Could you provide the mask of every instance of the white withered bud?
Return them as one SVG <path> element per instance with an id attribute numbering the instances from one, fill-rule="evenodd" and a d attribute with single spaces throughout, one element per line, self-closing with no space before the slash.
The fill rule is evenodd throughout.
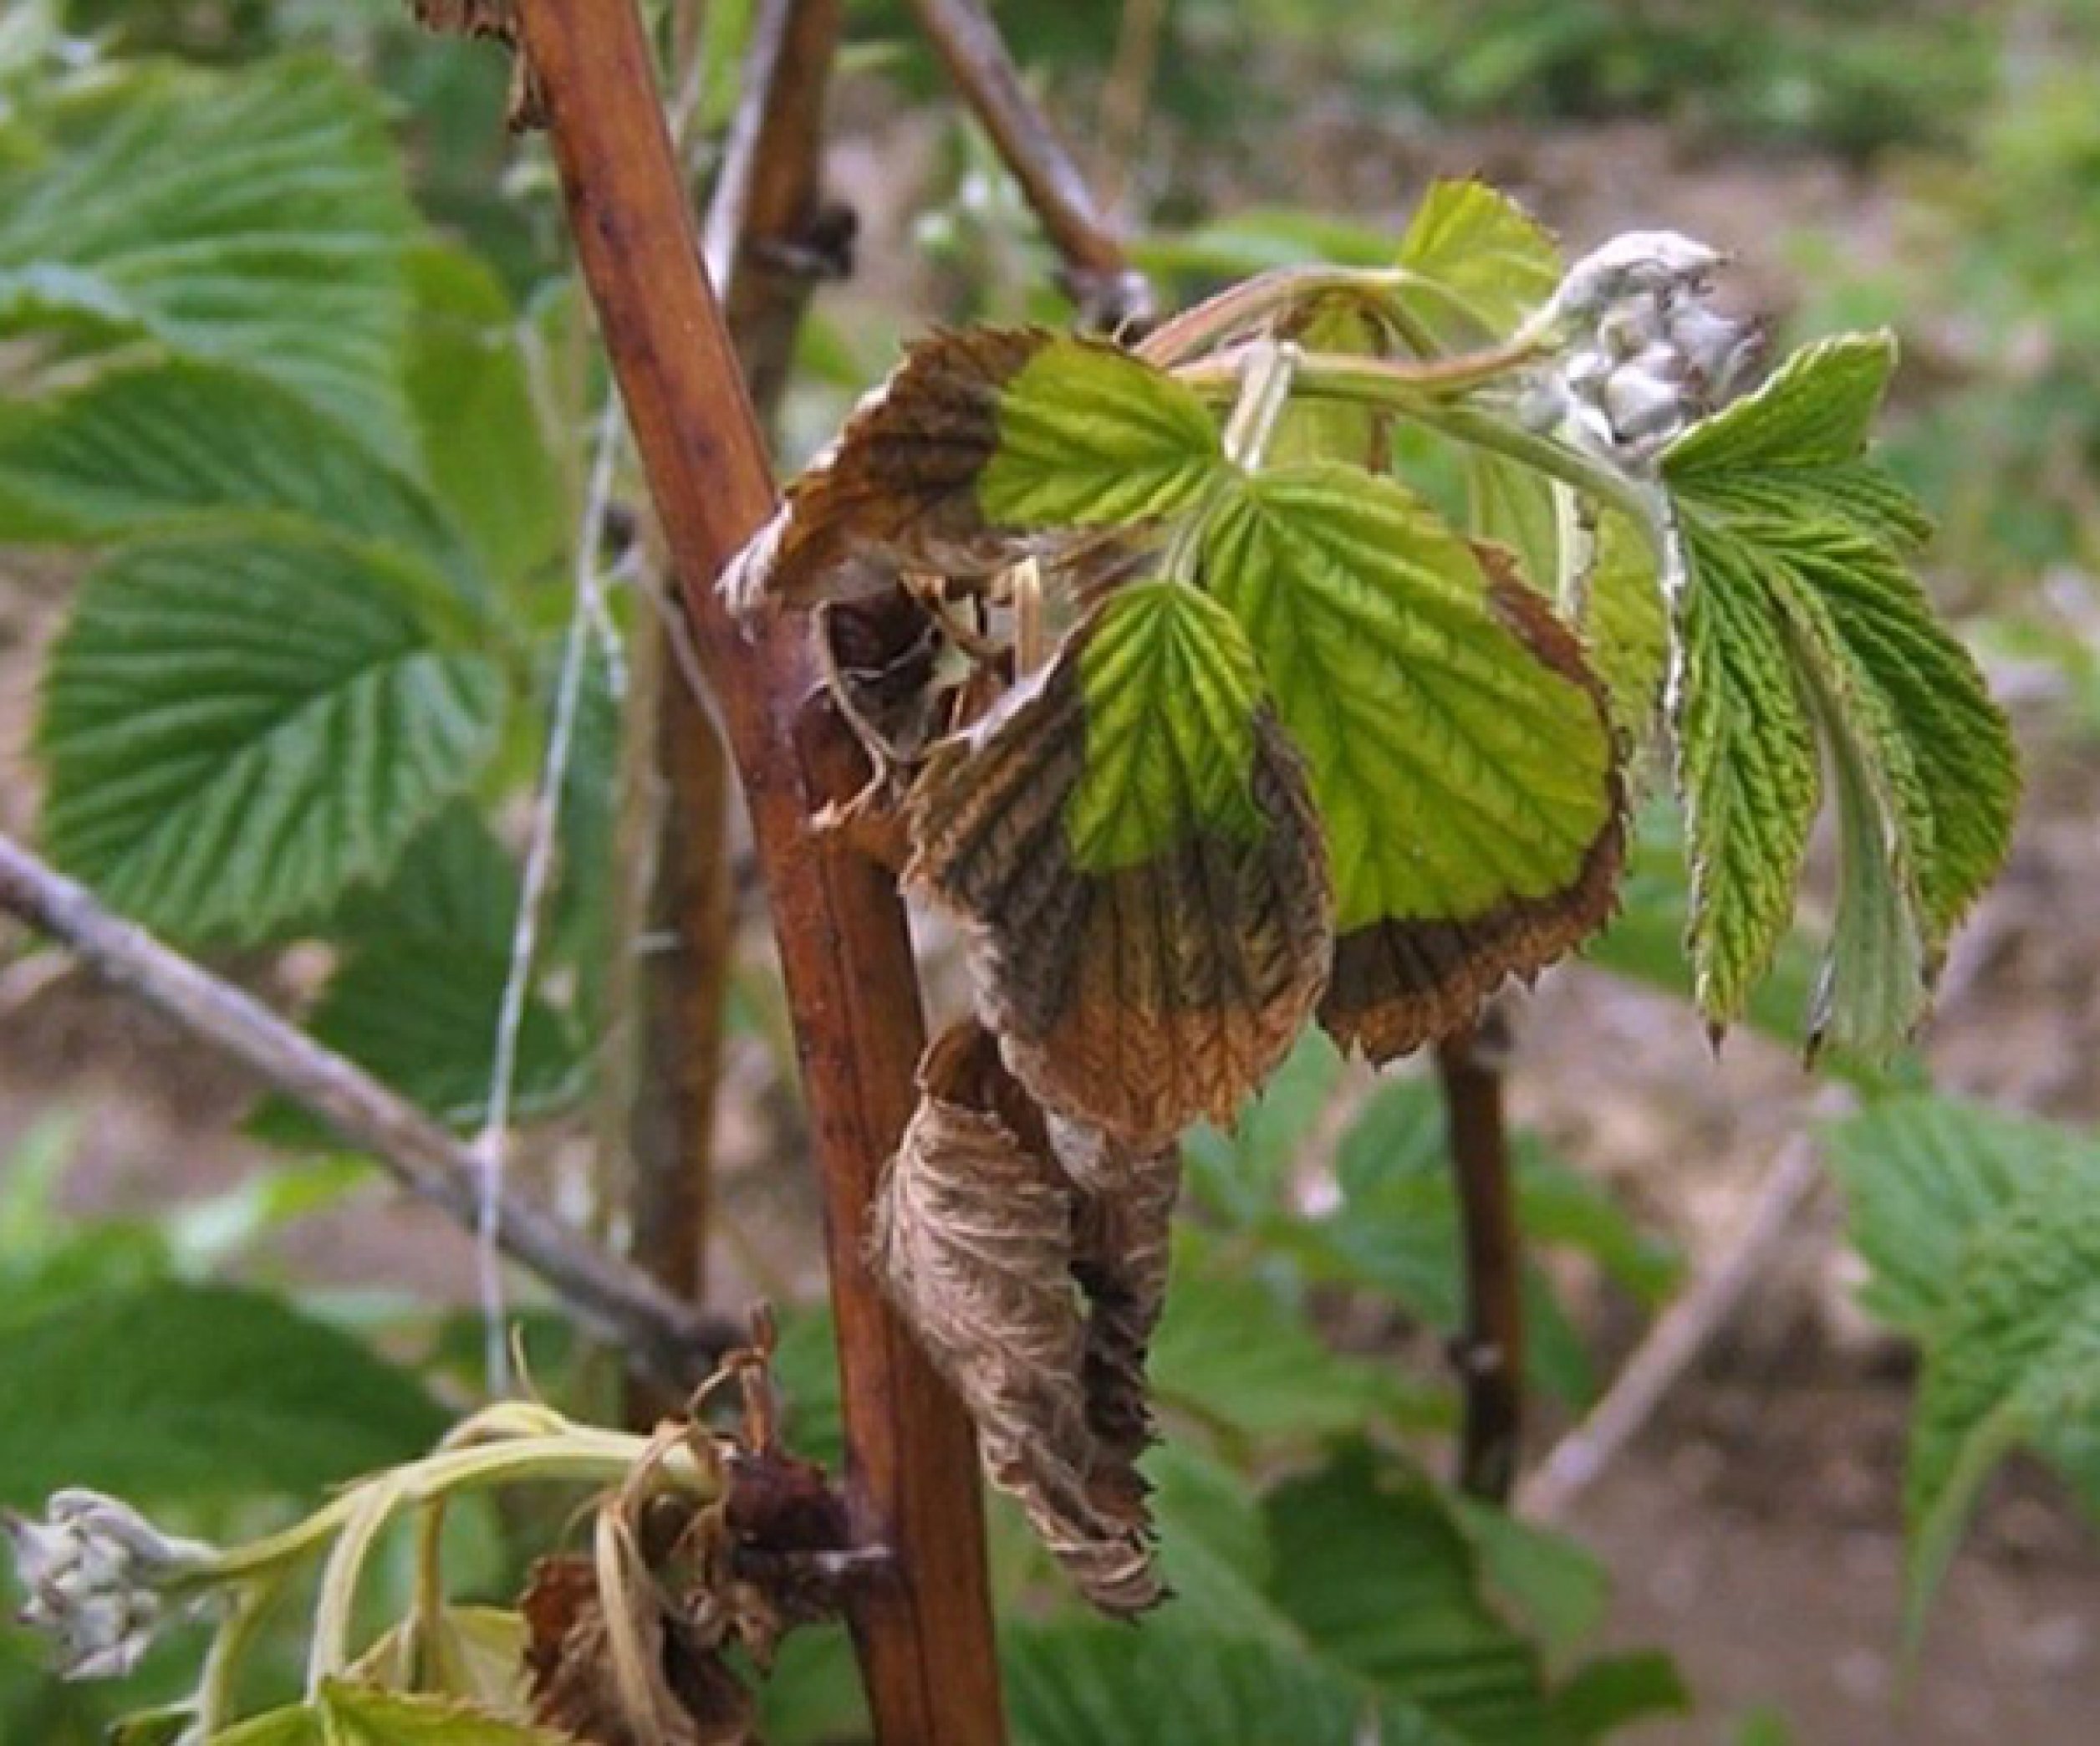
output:
<path id="1" fill-rule="evenodd" d="M 56 1672 L 64 1678 L 86 1680 L 122 1677 L 135 1669 L 166 1616 L 186 1610 L 188 1603 L 168 1600 L 168 1587 L 176 1579 L 206 1568 L 218 1555 L 211 1544 L 166 1535 L 122 1500 L 80 1488 L 53 1493 L 42 1521 L 10 1513 L 0 1514 L 26 1598 L 18 1621 L 43 1635 L 53 1646 Z"/>

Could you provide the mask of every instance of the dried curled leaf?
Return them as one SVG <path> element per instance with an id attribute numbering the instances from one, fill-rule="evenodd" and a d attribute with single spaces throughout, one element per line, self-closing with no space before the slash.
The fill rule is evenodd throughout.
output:
<path id="1" fill-rule="evenodd" d="M 1131 1464 L 1155 1441 L 1146 1369 L 1151 1340 L 1164 1309 L 1169 1271 L 1172 1216 L 1180 1194 L 1182 1166 L 1178 1146 L 1135 1153 L 1103 1136 L 1053 1120 L 1049 1130 L 1054 1153 L 1082 1192 L 1072 1271 L 1090 1302 L 1082 1374 L 1089 1423 L 1105 1447 Z"/>
<path id="2" fill-rule="evenodd" d="M 657 1605 L 638 1606 L 624 1596 L 634 1626 L 652 1655 L 645 1715 L 618 1681 L 605 1605 L 592 1561 L 585 1557 L 543 1557 L 534 1565 L 522 1605 L 528 1634 L 525 1658 L 533 1690 L 534 1718 L 596 1746 L 747 1746 L 754 1738 L 751 1695 L 718 1656 L 689 1643 L 681 1624 Z"/>
<path id="3" fill-rule="evenodd" d="M 886 1175 L 874 1208 L 870 1258 L 879 1279 L 976 1421 L 988 1478 L 1019 1499 L 1033 1528 L 1092 1601 L 1112 1613 L 1134 1614 L 1160 1600 L 1139 1481 L 1125 1458 L 1104 1445 L 1091 1424 L 1083 1379 L 1088 1344 L 1073 1269 L 1080 1195 L 1052 1156 L 1041 1120 L 1001 1063 L 995 1039 L 978 1024 L 966 1021 L 931 1044 L 920 1070 L 921 1101 Z"/>
<path id="4" fill-rule="evenodd" d="M 1121 590 L 1080 622 L 1053 662 L 969 733 L 936 748 L 912 793 L 910 879 L 958 911 L 969 925 L 980 1013 L 1002 1039 L 1007 1063 L 1040 1103 L 1143 1152 L 1165 1146 L 1199 1115 L 1226 1121 L 1288 1049 L 1326 979 L 1331 940 L 1325 852 L 1300 763 L 1272 718 L 1246 639 L 1217 604 L 1191 589 L 1155 582 Z"/>
<path id="5" fill-rule="evenodd" d="M 782 506 L 723 574 L 720 587 L 733 611 L 748 615 L 765 606 L 801 608 L 886 591 L 900 568 L 936 573 L 953 579 L 987 576 L 1032 552 L 1050 554 L 1071 544 L 1074 530 L 1124 528 L 1191 505 L 1217 463 L 1217 434 L 1211 415 L 1191 391 L 1113 345 L 1033 329 L 984 329 L 938 332 L 913 345 L 899 370 L 859 404 L 833 445 L 789 487 Z"/>

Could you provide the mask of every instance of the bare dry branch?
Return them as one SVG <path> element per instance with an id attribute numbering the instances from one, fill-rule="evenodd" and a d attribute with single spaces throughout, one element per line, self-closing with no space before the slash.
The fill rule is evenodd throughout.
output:
<path id="1" fill-rule="evenodd" d="M 353 1063 L 324 1048 L 252 998 L 107 910 L 94 896 L 5 836 L 0 836 L 0 908 L 59 943 L 106 980 L 140 998 L 191 1034 L 240 1062 L 268 1085 L 315 1113 L 406 1187 L 471 1230 L 477 1218 L 480 1167 L 474 1151 Z M 589 1327 L 619 1346 L 635 1366 L 674 1386 L 690 1387 L 707 1375 L 721 1351 L 742 1342 L 737 1326 L 689 1310 L 636 1270 L 592 1246 L 546 1210 L 507 1192 L 495 1202 L 495 1234 L 502 1250 L 542 1279 Z"/>

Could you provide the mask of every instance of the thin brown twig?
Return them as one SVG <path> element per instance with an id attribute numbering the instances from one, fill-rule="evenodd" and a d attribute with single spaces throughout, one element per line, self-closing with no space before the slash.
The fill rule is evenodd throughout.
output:
<path id="1" fill-rule="evenodd" d="M 1822 1182 L 1821 1169 L 1812 1139 L 1804 1135 L 1790 1139 L 1765 1172 L 1734 1247 L 1712 1270 L 1704 1274 L 1664 1313 L 1593 1410 L 1551 1450 L 1519 1493 L 1518 1508 L 1527 1516 L 1547 1524 L 1561 1521 L 1649 1422 L 1663 1400 L 1742 1303 L 1773 1252 Z"/>
<path id="2" fill-rule="evenodd" d="M 1524 1407 L 1523 1257 L 1503 1098 L 1503 1061 L 1507 1049 L 1506 1023 L 1491 1006 L 1477 1028 L 1440 1042 L 1435 1054 L 1447 1115 L 1449 1152 L 1460 1213 L 1465 1265 L 1465 1319 L 1451 1350 L 1464 1400 L 1456 1482 L 1469 1493 L 1500 1503 L 1511 1495 L 1521 1452 Z"/>
<path id="3" fill-rule="evenodd" d="M 997 28 L 981 0 L 912 0 L 918 23 L 946 66 L 951 79 L 985 130 L 1060 258 L 1066 283 L 1088 325 L 1113 331 L 1149 322 L 1156 307 L 1149 283 L 1130 261 L 1124 240 L 1103 212 L 1069 148 L 1029 94 Z"/>
<path id="4" fill-rule="evenodd" d="M 913 1073 L 925 1035 L 909 930 L 894 880 L 844 844 L 812 832 L 810 819 L 865 781 L 865 759 L 819 687 L 805 621 L 778 618 L 747 633 L 728 616 L 713 587 L 721 567 L 769 515 L 776 501 L 760 432 L 721 312 L 706 278 L 636 8 L 595 0 L 517 0 L 517 22 L 550 130 L 578 256 L 743 782 L 796 1030 L 822 1187 L 849 1453 L 847 1493 L 855 1545 L 888 1545 L 897 1555 L 892 1579 L 855 1596 L 850 1612 L 877 1738 L 886 1746 L 999 1746 L 1003 1734 L 974 1441 L 968 1419 L 887 1304 L 868 1270 L 862 1238 L 877 1182 L 915 1100 Z"/>
<path id="5" fill-rule="evenodd" d="M 52 939 L 106 980 L 140 998 L 193 1036 L 239 1061 L 268 1086 L 316 1114 L 415 1193 L 441 1208 L 466 1229 L 474 1228 L 479 1192 L 479 1161 L 472 1149 L 351 1062 L 324 1048 L 253 998 L 108 911 L 93 895 L 9 839 L 0 835 L 0 908 Z M 507 1191 L 496 1200 L 495 1233 L 502 1251 L 538 1276 L 596 1333 L 619 1344 L 631 1364 L 673 1386 L 688 1387 L 711 1371 L 720 1352 L 742 1341 L 738 1326 L 689 1310 L 641 1274 L 591 1245 L 547 1211 Z"/>

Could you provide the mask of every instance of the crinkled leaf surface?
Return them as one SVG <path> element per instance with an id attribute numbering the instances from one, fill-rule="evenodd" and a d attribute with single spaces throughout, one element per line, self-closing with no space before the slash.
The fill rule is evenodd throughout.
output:
<path id="1" fill-rule="evenodd" d="M 1322 1003 L 1322 1021 L 1340 1039 L 1382 1061 L 1465 1023 L 1505 974 L 1533 973 L 1594 928 L 1607 912 L 1621 847 L 1618 779 L 1602 697 L 1573 639 L 1523 585 L 1491 570 L 1455 534 L 1401 488 L 1345 465 L 1282 469 L 1244 481 L 1209 526 L 1203 554 L 1207 584 L 1247 629 L 1291 738 L 1304 755 L 1329 845 L 1338 932 L 1333 980 Z"/>
<path id="2" fill-rule="evenodd" d="M 506 698 L 502 673 L 487 656 L 436 645 L 418 612 L 429 580 L 378 552 L 322 539 L 277 536 L 176 541 L 121 552 L 89 580 L 52 659 L 38 738 L 51 775 L 42 828 L 55 858 L 143 922 L 183 937 L 252 941 L 288 922 L 317 916 L 354 884 L 382 877 L 425 822 L 474 779 L 495 750 Z"/>
<path id="3" fill-rule="evenodd" d="M 1018 688 L 985 723 L 937 749 L 913 793 L 914 878 L 971 923 L 980 1006 L 1020 1079 L 1044 1105 L 1143 1150 L 1164 1144 L 1200 1114 L 1226 1120 L 1288 1049 L 1326 977 L 1328 942 L 1325 865 L 1301 766 L 1273 724 L 1246 640 L 1229 614 L 1195 590 L 1160 582 L 1121 590 L 1082 621 L 1050 667 Z"/>
<path id="4" fill-rule="evenodd" d="M 263 1494 L 308 1495 L 359 1473 L 420 1454 L 445 1428 L 444 1415 L 411 1376 L 381 1361 L 347 1335 L 257 1293 L 167 1282 L 71 1299 L 3 1327 L 7 1362 L 0 1370 L 0 1500 L 28 1507 L 62 1485 L 84 1485 L 141 1500 L 217 1500 Z"/>
<path id="5" fill-rule="evenodd" d="M 869 1252 L 875 1274 L 920 1343 L 971 1413 L 988 1478 L 1019 1501 L 1037 1534 L 1093 1603 L 1115 1614 L 1139 1612 L 1160 1599 L 1142 1494 L 1129 1462 L 1136 1448 L 1105 1441 L 1094 1423 L 1086 1369 L 1088 1335 L 1073 1276 L 1079 1194 L 1052 1155 L 1042 1122 L 999 1062 L 996 1040 L 974 1022 L 951 1028 L 929 1049 L 920 1071 L 921 1100 L 884 1174 L 872 1216 Z"/>
<path id="6" fill-rule="evenodd" d="M 16 543 L 109 543 L 206 529 L 225 532 L 229 515 L 257 527 L 319 525 L 428 563 L 441 570 L 466 601 L 479 599 L 481 574 L 445 517 L 415 480 L 380 457 L 347 427 L 253 367 L 173 359 L 110 370 L 73 394 L 14 414 L 0 429 L 0 537 Z"/>
<path id="7" fill-rule="evenodd" d="M 1926 529 L 1919 511 L 1865 455 L 1867 435 L 1894 362 L 1893 341 L 1872 334 L 1831 340 L 1796 353 L 1763 388 L 1690 431 L 1664 453 L 1663 473 L 1678 507 L 1686 572 L 1676 596 L 1678 771 L 1695 870 L 1690 940 L 1701 1003 L 1716 1025 L 1738 1017 L 1787 925 L 1826 753 L 1834 776 L 1843 855 L 1836 938 L 1815 1006 L 1811 1034 L 1881 1053 L 1900 1042 L 1924 1013 L 1931 973 L 1949 932 L 1996 870 L 2009 843 L 2018 774 L 2009 730 L 1970 658 L 1939 621 L 1905 560 Z"/>
<path id="8" fill-rule="evenodd" d="M 1915 1094 L 1881 1099 L 1825 1131 L 1825 1155 L 1848 1199 L 1849 1237 L 1871 1272 L 1861 1300 L 1874 1315 L 1916 1337 L 1927 1337 L 1950 1301 L 1962 1253 L 1970 1239 L 2002 1214 L 2034 1179 L 2057 1169 L 2084 1169 L 2100 1194 L 2100 1150 L 2072 1128 L 1940 1095 Z"/>
<path id="9" fill-rule="evenodd" d="M 1483 1595 L 1473 1549 L 1429 1481 L 1357 1445 L 1344 1450 L 1318 1473 L 1280 1486 L 1265 1501 L 1278 1604 L 1319 1652 L 1384 1689 L 1404 1693 L 1460 1738 L 1507 1746 L 1540 1746 L 1555 1738 L 1537 1649 L 1494 1611 Z"/>
<path id="10" fill-rule="evenodd" d="M 247 68 L 237 78 L 163 67 L 137 72 L 68 100 L 51 116 L 45 151 L 0 175 L 0 319 L 41 324 L 59 315 L 116 339 L 146 334 L 181 352 L 248 364 L 334 413 L 386 454 L 408 457 L 410 423 L 396 370 L 410 305 L 404 259 L 416 224 L 379 104 L 370 86 L 331 61 L 303 58 Z"/>
<path id="11" fill-rule="evenodd" d="M 1926 1361 L 1915 1425 L 1910 1481 L 1914 1534 L 1914 1624 L 1920 1620 L 1976 1492 L 1995 1463 L 2016 1446 L 2037 1449 L 2090 1498 L 2100 1494 L 2100 1396 L 2092 1380 L 2100 1294 L 2092 1291 L 2095 1237 L 2087 1208 L 2100 1197 L 2100 1146 L 2089 1134 L 1950 1098 L 1924 1095 L 1886 1099 L 1827 1131 L 1827 1156 L 1848 1195 L 1852 1239 L 1871 1270 L 1862 1303 L 1919 1342 Z"/>
<path id="12" fill-rule="evenodd" d="M 1916 1633 L 1980 1486 L 1997 1463 L 2014 1449 L 2081 1438 L 2089 1452 L 2100 1413 L 2100 1202 L 2093 1161 L 2042 1163 L 2015 1199 L 1965 1243 L 1945 1309 L 1929 1327 L 1906 1478 L 1906 1512 L 1912 1539 L 1909 1618 Z"/>
<path id="13" fill-rule="evenodd" d="M 782 508 L 729 568 L 721 585 L 739 610 L 847 597 L 885 583 L 897 564 L 967 577 L 998 570 L 1027 551 L 1057 551 L 1084 529 L 1099 534 L 1190 508 L 1221 466 L 1216 422 L 1196 395 L 1162 371 L 1106 342 L 1055 335 L 1042 329 L 976 329 L 935 334 L 912 346 L 900 368 L 854 412 L 835 444 L 789 487 Z"/>

